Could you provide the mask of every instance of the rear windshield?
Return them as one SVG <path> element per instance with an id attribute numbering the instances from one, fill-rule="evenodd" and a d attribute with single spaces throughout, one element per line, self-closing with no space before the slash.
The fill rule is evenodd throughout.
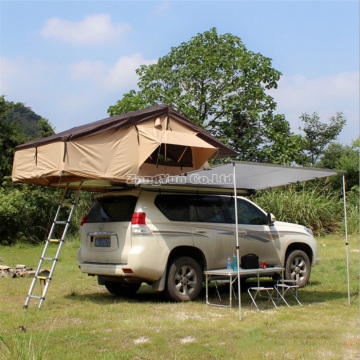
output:
<path id="1" fill-rule="evenodd" d="M 97 200 L 91 209 L 88 215 L 86 222 L 88 223 L 111 222 L 124 222 L 131 221 L 134 211 L 137 200 L 137 197 L 133 196 L 120 196 L 118 197 L 108 197 L 97 199 Z"/>

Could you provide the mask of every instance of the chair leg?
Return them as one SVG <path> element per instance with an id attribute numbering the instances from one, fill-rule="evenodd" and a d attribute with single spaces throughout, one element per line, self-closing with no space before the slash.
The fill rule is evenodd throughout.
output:
<path id="1" fill-rule="evenodd" d="M 259 292 L 259 289 L 256 289 L 256 294 L 255 292 L 254 298 L 251 293 L 252 288 L 248 288 L 248 293 L 252 301 L 251 307 L 254 304 L 257 310 L 260 311 L 257 305 L 255 300 Z"/>
<path id="2" fill-rule="evenodd" d="M 216 291 L 218 295 L 219 301 L 222 302 L 222 301 L 219 290 L 217 284 L 217 283 L 215 280 L 215 285 Z"/>
<path id="3" fill-rule="evenodd" d="M 290 307 L 290 306 L 288 303 L 285 299 L 285 295 L 289 290 L 299 305 L 302 306 L 301 302 L 298 300 L 297 296 L 297 292 L 298 286 L 294 286 L 283 284 L 276 284 L 274 288 L 280 297 L 278 301 L 280 300 L 280 298 L 284 301 L 287 306 Z M 281 291 L 279 289 L 280 286 L 283 290 L 284 289 L 283 293 L 281 295 Z M 295 293 L 293 289 L 295 289 L 296 292 Z"/>
<path id="4" fill-rule="evenodd" d="M 278 302 L 279 302 L 281 298 L 289 308 L 290 306 L 285 299 L 283 295 L 284 295 L 285 295 L 286 291 L 286 289 L 284 293 L 285 294 L 281 294 L 281 292 L 279 291 L 277 286 L 275 285 L 274 289 L 275 289 L 279 297 L 278 298 Z"/>
<path id="5" fill-rule="evenodd" d="M 267 300 L 266 306 L 267 308 L 267 304 L 271 301 L 273 304 L 276 310 L 278 310 L 278 309 L 273 299 L 273 296 L 274 288 L 254 287 L 253 287 L 248 288 L 248 293 L 252 301 L 251 307 L 254 304 L 257 310 L 260 311 L 260 310 L 256 302 L 256 299 L 258 295 L 261 297 L 260 291 L 266 291 L 267 295 L 268 302 Z M 251 291 L 255 291 L 255 293 L 253 297 Z M 271 290 L 271 293 L 268 291 Z"/>
<path id="6" fill-rule="evenodd" d="M 271 295 L 267 289 L 266 291 L 268 295 L 268 304 L 271 301 L 273 304 L 276 310 L 278 310 L 277 306 L 274 301 L 273 299 L 274 287 L 271 292 Z"/>

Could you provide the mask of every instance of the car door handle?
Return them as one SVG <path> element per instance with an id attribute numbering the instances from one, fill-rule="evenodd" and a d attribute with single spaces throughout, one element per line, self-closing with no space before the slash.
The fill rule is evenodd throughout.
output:
<path id="1" fill-rule="evenodd" d="M 238 234 L 241 235 L 246 235 L 247 233 L 247 231 L 243 230 L 238 230 Z"/>

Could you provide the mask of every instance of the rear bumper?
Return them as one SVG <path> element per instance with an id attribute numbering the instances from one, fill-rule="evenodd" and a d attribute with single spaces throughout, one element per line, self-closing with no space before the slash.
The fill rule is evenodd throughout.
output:
<path id="1" fill-rule="evenodd" d="M 88 263 L 84 262 L 82 263 L 78 263 L 79 268 L 81 272 L 91 275 L 100 275 L 121 276 L 131 276 L 132 274 L 125 273 L 123 269 L 129 269 L 129 267 L 125 264 L 112 264 Z"/>
<path id="2" fill-rule="evenodd" d="M 140 266 L 136 266 L 136 263 L 132 265 L 130 264 L 109 264 L 99 263 L 79 262 L 78 260 L 78 265 L 81 272 L 91 275 L 121 277 L 142 279 L 143 281 L 147 281 L 152 282 L 157 281 L 162 275 L 165 269 L 161 269 L 155 270 L 154 268 L 150 268 L 144 267 L 144 263 Z"/>

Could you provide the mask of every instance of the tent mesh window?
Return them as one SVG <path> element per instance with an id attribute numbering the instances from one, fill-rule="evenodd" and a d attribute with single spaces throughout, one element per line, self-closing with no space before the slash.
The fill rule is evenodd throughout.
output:
<path id="1" fill-rule="evenodd" d="M 169 144 L 161 144 L 149 157 L 145 162 L 146 163 L 154 164 L 159 165 L 173 166 L 184 167 L 193 167 L 192 160 L 192 151 L 190 147 L 186 146 L 177 145 Z"/>

